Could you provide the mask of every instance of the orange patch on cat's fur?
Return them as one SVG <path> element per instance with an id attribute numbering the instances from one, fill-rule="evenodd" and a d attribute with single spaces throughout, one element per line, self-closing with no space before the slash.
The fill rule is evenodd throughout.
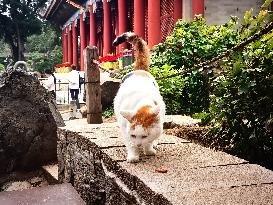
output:
<path id="1" fill-rule="evenodd" d="M 150 112 L 151 106 L 147 105 L 142 107 L 141 107 L 133 117 L 132 116 L 131 123 L 132 127 L 135 127 L 136 125 L 140 125 L 145 128 L 147 128 L 157 121 L 158 119 L 156 114 Z"/>

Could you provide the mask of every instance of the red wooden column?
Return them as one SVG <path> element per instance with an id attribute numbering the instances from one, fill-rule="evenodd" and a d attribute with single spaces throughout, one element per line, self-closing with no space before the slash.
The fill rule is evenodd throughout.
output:
<path id="1" fill-rule="evenodd" d="M 83 52 L 86 46 L 86 40 L 85 29 L 84 14 L 81 14 L 80 17 L 80 53 L 81 51 L 80 56 L 80 70 L 83 71 L 84 69 L 84 57 Z"/>
<path id="2" fill-rule="evenodd" d="M 105 56 L 110 53 L 111 53 L 112 41 L 112 32 L 111 17 L 111 13 L 109 1 L 108 3 L 107 0 L 103 0 L 103 18 L 104 16 L 103 23 L 103 56 Z"/>
<path id="3" fill-rule="evenodd" d="M 64 53 L 63 51 L 64 55 L 64 62 L 67 62 L 68 60 L 68 38 L 67 29 L 65 26 L 64 31 Z"/>
<path id="4" fill-rule="evenodd" d="M 201 14 L 204 18 L 204 0 L 192 0 L 192 18 L 196 17 L 195 16 L 195 15 L 199 15 Z"/>
<path id="5" fill-rule="evenodd" d="M 178 19 L 182 19 L 182 6 L 183 0 L 174 0 L 174 20 L 175 24 L 178 20 Z"/>
<path id="6" fill-rule="evenodd" d="M 65 29 L 63 29 L 62 32 L 62 61 L 64 64 L 65 60 Z"/>
<path id="7" fill-rule="evenodd" d="M 91 5 L 90 10 L 90 45 L 93 46 L 97 46 L 97 39 L 96 24 L 95 14 L 93 12 L 93 8 Z"/>
<path id="8" fill-rule="evenodd" d="M 70 63 L 72 63 L 72 35 L 70 27 L 71 29 L 71 25 L 69 25 L 67 29 L 68 35 L 68 52 L 67 50 L 68 54 L 67 56 L 68 56 L 67 62 L 68 61 Z"/>
<path id="9" fill-rule="evenodd" d="M 115 30 L 116 28 L 115 32 L 115 36 L 118 36 L 119 34 L 119 21 L 118 17 L 116 17 L 115 22 Z M 118 46 L 114 48 L 116 49 L 115 50 L 118 55 L 119 51 L 119 46 Z"/>
<path id="10" fill-rule="evenodd" d="M 161 34 L 160 15 L 160 0 L 148 0 L 148 44 L 149 48 L 151 48 L 155 45 L 161 42 Z"/>
<path id="11" fill-rule="evenodd" d="M 85 29 L 86 41 L 86 46 L 90 44 L 90 27 L 86 27 Z"/>
<path id="12" fill-rule="evenodd" d="M 77 27 L 77 21 L 75 21 L 74 23 L 73 21 L 72 28 L 72 38 L 73 50 L 72 48 L 73 52 L 72 51 L 73 55 L 73 59 L 72 62 L 74 66 L 75 64 L 78 68 L 78 52 L 77 54 L 78 48 L 78 42 Z"/>
<path id="13" fill-rule="evenodd" d="M 128 31 L 128 1 L 126 0 L 118 0 L 118 21 L 119 35 L 121 35 L 123 33 Z M 128 44 L 124 43 L 119 46 L 119 51 L 122 51 L 122 47 L 127 48 L 128 48 Z"/>
<path id="14" fill-rule="evenodd" d="M 145 0 L 134 0 L 134 31 L 137 35 L 141 36 L 144 40 L 145 36 L 145 4 Z"/>

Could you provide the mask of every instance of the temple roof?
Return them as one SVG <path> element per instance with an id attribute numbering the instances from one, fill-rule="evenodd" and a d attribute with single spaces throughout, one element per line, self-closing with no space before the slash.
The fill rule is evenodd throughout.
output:
<path id="1" fill-rule="evenodd" d="M 55 24 L 59 26 L 63 26 L 70 18 L 72 16 L 78 11 L 80 10 L 69 3 L 65 0 L 51 0 L 47 9 L 44 15 L 44 18 Z M 85 7 L 86 4 L 88 0 L 73 0 L 73 2 L 81 6 Z M 91 0 L 91 2 L 89 1 L 90 3 L 98 1 L 99 0 Z"/>

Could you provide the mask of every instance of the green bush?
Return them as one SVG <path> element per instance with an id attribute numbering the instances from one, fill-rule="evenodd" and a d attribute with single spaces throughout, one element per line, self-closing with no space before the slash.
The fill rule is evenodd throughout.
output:
<path id="1" fill-rule="evenodd" d="M 114 114 L 114 109 L 112 105 L 111 107 L 109 107 L 104 110 L 103 110 L 102 114 L 103 118 L 109 118 L 113 116 Z"/>
<path id="2" fill-rule="evenodd" d="M 168 36 L 165 42 L 158 45 L 153 49 L 152 57 L 151 72 L 156 76 L 167 76 L 176 71 L 185 72 L 182 76 L 165 80 L 158 81 L 162 94 L 166 103 L 168 114 L 192 114 L 198 112 L 208 111 L 209 107 L 209 76 L 198 70 L 192 69 L 193 65 L 201 61 L 207 60 L 212 58 L 232 47 L 239 39 L 238 31 L 232 29 L 233 26 L 237 24 L 237 17 L 232 17 L 229 23 L 222 26 L 208 26 L 203 18 L 198 15 L 193 21 L 188 23 L 182 20 L 178 21 L 172 34 Z"/>
<path id="3" fill-rule="evenodd" d="M 5 70 L 5 66 L 4 65 L 0 63 L 0 71 L 1 71 Z"/>
<path id="4" fill-rule="evenodd" d="M 214 90 L 211 96 L 212 105 L 210 109 L 212 121 L 211 122 L 214 127 L 213 131 L 216 136 L 215 139 L 219 144 L 225 142 L 226 150 L 239 155 L 247 159 L 257 161 L 263 161 L 264 165 L 273 164 L 273 72 L 273 30 L 260 39 L 248 45 L 245 49 L 235 52 L 228 58 L 222 62 L 222 74 L 216 78 L 213 83 Z M 263 28 L 265 24 L 271 22 L 272 18 L 267 11 L 261 11 L 257 17 L 252 17 L 252 10 L 246 12 L 244 23 L 243 21 L 240 38 L 243 40 L 252 35 Z"/>

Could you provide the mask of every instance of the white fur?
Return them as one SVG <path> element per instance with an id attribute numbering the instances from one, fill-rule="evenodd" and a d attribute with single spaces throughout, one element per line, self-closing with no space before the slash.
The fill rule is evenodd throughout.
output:
<path id="1" fill-rule="evenodd" d="M 163 125 L 165 113 L 165 105 L 159 91 L 159 88 L 155 80 L 149 73 L 145 71 L 141 71 L 142 75 L 136 75 L 134 74 L 128 78 L 122 83 L 118 92 L 114 100 L 114 106 L 115 114 L 117 118 L 124 140 L 128 152 L 127 159 L 128 162 L 135 162 L 139 161 L 139 147 L 142 146 L 146 155 L 154 155 L 157 153 L 153 147 L 153 141 L 159 138 L 163 131 Z M 148 128 L 146 129 L 139 125 L 133 129 L 130 125 L 130 119 L 134 116 L 138 109 L 149 104 L 152 108 L 151 110 L 154 114 L 158 114 L 159 121 L 153 124 Z M 132 71 L 135 73 L 139 73 L 139 71 Z M 148 136 L 144 139 L 143 136 Z M 132 137 L 133 134 L 136 137 Z"/>

